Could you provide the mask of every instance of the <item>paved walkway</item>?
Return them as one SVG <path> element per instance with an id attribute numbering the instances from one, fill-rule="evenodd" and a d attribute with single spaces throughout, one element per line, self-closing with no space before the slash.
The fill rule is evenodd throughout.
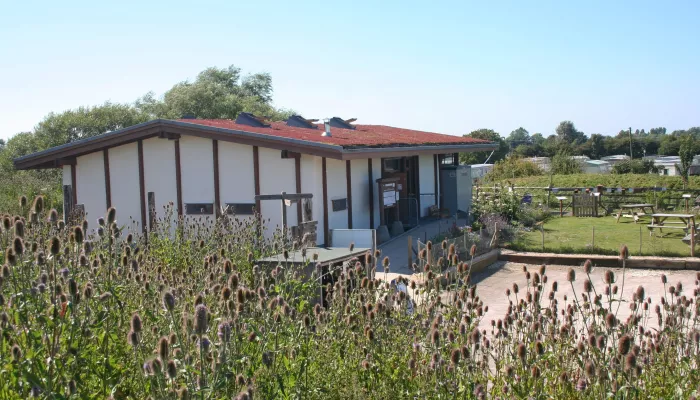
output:
<path id="1" fill-rule="evenodd" d="M 456 222 L 457 226 L 462 226 L 466 225 L 466 218 L 460 218 L 456 220 L 453 218 L 430 221 L 421 221 L 421 225 L 402 235 L 397 237 L 386 243 L 378 246 L 382 252 L 381 259 L 388 255 L 390 262 L 390 272 L 402 275 L 410 275 L 414 273 L 408 264 L 408 236 L 412 237 L 412 246 L 417 249 L 417 241 L 425 242 L 432 239 L 440 233 L 448 231 Z M 378 275 L 383 272 L 380 266 L 377 270 Z"/>

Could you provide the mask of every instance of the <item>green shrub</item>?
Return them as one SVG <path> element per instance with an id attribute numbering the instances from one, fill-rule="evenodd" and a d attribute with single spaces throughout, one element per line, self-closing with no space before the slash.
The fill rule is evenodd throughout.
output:
<path id="1" fill-rule="evenodd" d="M 633 160 L 625 160 L 614 165 L 611 171 L 614 174 L 658 174 L 659 170 L 652 160 L 647 160 L 635 159 Z"/>
<path id="2" fill-rule="evenodd" d="M 498 181 L 504 179 L 516 178 L 540 175 L 544 175 L 544 171 L 538 166 L 532 162 L 526 160 L 515 156 L 509 156 L 495 163 L 493 169 L 489 172 L 485 178 L 490 181 Z"/>

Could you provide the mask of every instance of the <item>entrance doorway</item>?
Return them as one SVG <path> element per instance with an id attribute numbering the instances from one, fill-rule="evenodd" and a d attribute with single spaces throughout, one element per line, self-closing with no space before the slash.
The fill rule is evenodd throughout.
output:
<path id="1" fill-rule="evenodd" d="M 410 156 L 408 157 L 382 158 L 381 178 L 394 178 L 398 179 L 397 190 L 398 194 L 397 205 L 399 207 L 398 218 L 404 226 L 404 229 L 410 229 L 418 224 L 419 213 L 420 207 L 418 161 L 418 156 Z M 387 225 L 390 226 L 397 218 L 395 213 L 387 213 Z"/>

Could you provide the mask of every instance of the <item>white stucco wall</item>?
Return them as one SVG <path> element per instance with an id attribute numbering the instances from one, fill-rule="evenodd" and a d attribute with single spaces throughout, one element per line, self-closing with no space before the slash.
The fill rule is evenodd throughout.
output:
<path id="1" fill-rule="evenodd" d="M 327 159 L 327 179 L 328 201 L 328 207 L 329 229 L 347 229 L 348 225 L 348 215 L 347 210 L 337 211 L 333 211 L 332 204 L 332 200 L 347 198 L 347 183 L 345 161 L 331 159 Z"/>
<path id="2" fill-rule="evenodd" d="M 368 174 L 368 161 L 364 159 L 351 160 L 351 177 L 352 199 L 352 209 L 353 213 L 352 220 L 354 229 L 366 229 L 370 228 L 370 209 L 369 188 L 370 184 Z"/>
<path id="3" fill-rule="evenodd" d="M 301 155 L 301 185 L 303 193 L 309 193 L 313 194 L 312 203 L 313 214 L 312 218 L 318 222 L 317 239 L 317 243 L 321 244 L 325 242 L 325 238 L 323 228 L 323 206 L 322 187 L 321 158 L 308 155 Z"/>
<path id="4" fill-rule="evenodd" d="M 181 170 L 181 179 L 183 207 L 190 203 L 215 203 L 214 194 L 213 159 L 213 144 L 211 139 L 208 139 L 183 135 L 180 140 Z M 184 215 L 186 220 L 203 220 L 211 223 L 215 220 L 215 215 L 187 215 L 185 211 Z"/>
<path id="5" fill-rule="evenodd" d="M 260 195 L 275 194 L 281 194 L 281 192 L 296 193 L 295 160 L 292 158 L 281 159 L 281 151 L 263 148 L 259 148 L 260 190 Z M 281 201 L 261 201 L 261 213 L 266 222 L 266 228 L 265 233 L 268 237 L 273 234 L 276 229 L 282 227 Z M 295 204 L 287 207 L 287 222 L 288 226 L 297 226 L 297 209 Z M 247 173 L 252 175 L 252 167 Z"/>
<path id="6" fill-rule="evenodd" d="M 433 155 L 419 155 L 419 176 L 420 194 L 435 193 L 435 186 L 434 163 Z M 429 207 L 436 204 L 436 196 L 421 195 L 420 197 L 421 217 L 427 216 Z"/>
<path id="7" fill-rule="evenodd" d="M 175 169 L 175 145 L 174 141 L 170 140 L 155 138 L 151 138 L 143 141 L 144 162 L 144 179 L 146 196 L 144 200 L 148 208 L 148 192 L 155 192 L 155 205 L 156 214 L 159 219 L 164 218 L 166 210 L 163 208 L 172 202 L 173 206 L 172 211 L 172 218 L 177 218 L 177 191 Z"/>
<path id="8" fill-rule="evenodd" d="M 126 226 L 131 228 L 130 218 L 141 226 L 141 212 L 138 160 L 137 143 L 128 144 L 109 149 L 110 175 L 112 201 L 112 205 L 116 210 L 117 221 L 120 226 Z M 103 183 L 100 187 L 105 187 Z"/>
<path id="9" fill-rule="evenodd" d="M 220 199 L 223 207 L 228 203 L 255 203 L 255 187 L 254 174 L 253 147 L 246 145 L 219 141 L 219 173 Z"/>
<path id="10" fill-rule="evenodd" d="M 105 215 L 106 211 L 106 201 L 105 178 L 104 163 L 103 152 L 100 151 L 78 157 L 77 159 L 76 172 L 77 196 L 77 204 L 83 204 L 85 208 L 86 217 L 90 232 L 98 226 L 97 219 Z"/>

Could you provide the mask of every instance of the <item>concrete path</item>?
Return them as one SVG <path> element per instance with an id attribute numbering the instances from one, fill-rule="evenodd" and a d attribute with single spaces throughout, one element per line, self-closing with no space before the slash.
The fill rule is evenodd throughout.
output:
<path id="1" fill-rule="evenodd" d="M 439 220 L 422 222 L 419 226 L 401 236 L 399 236 L 384 244 L 378 246 L 382 253 L 380 257 L 380 263 L 386 255 L 390 261 L 390 272 L 402 275 L 410 275 L 414 273 L 408 263 L 408 236 L 412 237 L 412 246 L 417 249 L 417 241 L 426 242 L 441 233 L 449 230 L 455 223 L 459 226 L 466 226 L 466 219 L 462 218 L 459 219 L 449 218 Z M 383 274 L 383 270 L 380 266 L 377 270 L 377 274 Z"/>

